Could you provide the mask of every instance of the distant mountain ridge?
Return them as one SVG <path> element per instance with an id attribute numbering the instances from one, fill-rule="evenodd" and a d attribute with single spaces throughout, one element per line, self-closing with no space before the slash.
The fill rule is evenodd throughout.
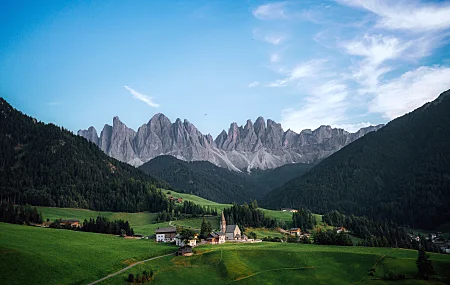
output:
<path id="1" fill-rule="evenodd" d="M 105 125 L 99 137 L 95 128 L 91 127 L 86 130 L 79 130 L 78 135 L 82 136 L 97 145 L 104 152 L 112 157 L 135 166 L 139 166 L 148 161 L 160 155 L 170 155 L 185 161 L 208 161 L 218 166 L 236 171 L 256 169 L 270 169 L 293 163 L 313 163 L 325 158 L 350 143 L 370 132 L 380 129 L 383 125 L 372 126 L 361 129 L 355 133 L 350 133 L 342 129 L 331 128 L 330 126 L 322 126 L 315 130 L 304 130 L 298 134 L 290 130 L 284 131 L 281 125 L 269 119 L 267 123 L 261 116 L 254 123 L 249 119 L 244 126 L 238 126 L 236 122 L 231 124 L 227 133 L 224 129 L 214 141 L 211 135 L 204 135 L 192 124 L 187 120 L 182 121 L 178 118 L 173 124 L 164 114 L 158 113 L 152 117 L 148 123 L 141 126 L 137 132 L 127 127 L 117 116 L 113 118 L 113 125 Z"/>

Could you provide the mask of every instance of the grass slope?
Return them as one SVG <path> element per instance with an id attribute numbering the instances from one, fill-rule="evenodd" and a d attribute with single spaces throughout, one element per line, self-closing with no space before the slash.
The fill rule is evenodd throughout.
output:
<path id="1" fill-rule="evenodd" d="M 151 257 L 162 255 L 175 251 L 175 247 L 163 244 L 157 244 L 150 240 L 139 240 L 125 239 L 110 235 L 41 228 L 0 223 L 0 276 L 2 276 L 0 283 L 5 284 L 86 284 L 96 280 L 127 266 L 131 263 Z"/>
<path id="2" fill-rule="evenodd" d="M 404 273 L 411 279 L 416 271 L 415 260 L 417 256 L 417 251 L 400 249 L 326 246 L 280 243 L 260 243 L 256 244 L 228 244 L 217 246 L 205 245 L 196 248 L 197 254 L 192 257 L 167 257 L 139 265 L 100 284 L 127 284 L 125 280 L 130 273 L 136 274 L 151 268 L 156 272 L 152 284 L 228 284 L 232 282 L 239 284 L 281 284 L 289 282 L 295 284 L 390 284 L 394 283 L 376 279 L 393 270 L 398 273 Z M 109 235 L 40 228 L 0 223 L 0 274 L 3 284 L 85 284 L 101 278 L 134 262 L 175 251 L 173 246 L 158 244 L 148 240 L 129 240 Z M 450 281 L 450 255 L 431 254 L 431 259 L 441 281 Z M 444 284 L 436 281 L 429 282 L 410 279 L 397 283 L 406 284 Z M 367 273 L 372 266 L 376 266 L 376 274 L 373 278 Z"/>
<path id="3" fill-rule="evenodd" d="M 418 252 L 410 250 L 379 248 L 345 247 L 276 243 L 260 243 L 258 244 L 227 244 L 220 246 L 201 246 L 196 249 L 197 254 L 192 257 L 170 257 L 140 265 L 121 274 L 108 281 L 108 284 L 126 284 L 125 280 L 130 273 L 140 273 L 144 270 L 154 270 L 156 274 L 151 284 L 228 284 L 232 283 L 243 284 L 306 284 L 441 284 L 450 277 L 447 269 L 450 265 L 450 256 L 432 254 L 431 258 L 441 281 L 420 281 L 412 279 L 416 271 L 415 261 Z M 409 279 L 398 282 L 379 280 L 384 274 L 388 274 L 389 270 L 393 270 L 398 273 L 405 273 Z M 374 266 L 377 270 L 375 276 L 369 276 L 367 271 Z"/>
<path id="4" fill-rule="evenodd" d="M 157 227 L 168 227 L 168 222 L 160 223 L 154 223 L 157 217 L 156 213 L 141 212 L 135 213 L 93 211 L 84 209 L 64 208 L 42 207 L 37 207 L 38 211 L 42 213 L 44 220 L 49 219 L 52 221 L 59 218 L 66 219 L 77 219 L 82 222 L 85 219 L 96 218 L 99 214 L 112 220 L 120 219 L 128 221 L 133 228 L 136 234 L 152 235 Z"/>
<path id="5" fill-rule="evenodd" d="M 84 209 L 64 208 L 42 207 L 37 207 L 39 212 L 43 213 L 43 218 L 53 220 L 60 218 L 65 219 L 77 219 L 81 221 L 85 219 L 96 218 L 99 214 L 113 220 L 118 219 L 128 220 L 130 224 L 134 229 L 137 234 L 153 235 L 155 229 L 159 227 L 164 227 L 168 226 L 168 222 L 162 223 L 154 223 L 157 217 L 156 213 L 141 212 L 135 213 L 93 211 Z M 172 196 L 177 198 L 181 198 L 185 201 L 191 201 L 199 205 L 206 206 L 213 208 L 220 212 L 227 207 L 231 207 L 231 204 L 221 204 L 190 194 L 176 192 L 172 190 L 161 190 L 168 196 Z M 292 227 L 292 213 L 265 209 L 261 208 L 265 215 L 272 218 L 285 221 L 288 227 Z M 171 224 L 175 226 L 182 226 L 200 230 L 202 218 L 195 218 L 189 219 L 173 221 Z M 272 237 L 278 236 L 276 231 L 272 231 L 264 229 L 255 229 L 263 234 L 257 237 L 273 236 Z M 214 230 L 219 228 L 219 217 L 206 217 L 211 224 Z M 319 223 L 321 220 L 321 215 L 315 215 Z"/>

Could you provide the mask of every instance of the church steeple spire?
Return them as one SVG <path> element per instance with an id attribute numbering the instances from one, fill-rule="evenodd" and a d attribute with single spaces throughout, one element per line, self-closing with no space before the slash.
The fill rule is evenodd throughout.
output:
<path id="1" fill-rule="evenodd" d="M 221 232 L 226 233 L 226 221 L 224 216 L 224 212 L 222 210 L 221 221 L 220 225 L 221 231 Z"/>

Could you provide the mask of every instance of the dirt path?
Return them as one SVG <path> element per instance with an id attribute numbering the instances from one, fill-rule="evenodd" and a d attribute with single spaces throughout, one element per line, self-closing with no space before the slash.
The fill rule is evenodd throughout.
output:
<path id="1" fill-rule="evenodd" d="M 124 272 L 125 271 L 137 265 L 153 260 L 168 256 L 173 255 L 175 254 L 173 253 L 169 254 L 167 254 L 165 255 L 159 256 L 144 260 L 134 263 L 131 265 L 107 276 L 98 280 L 88 284 L 89 285 L 91 285 L 99 283 L 107 279 Z"/>

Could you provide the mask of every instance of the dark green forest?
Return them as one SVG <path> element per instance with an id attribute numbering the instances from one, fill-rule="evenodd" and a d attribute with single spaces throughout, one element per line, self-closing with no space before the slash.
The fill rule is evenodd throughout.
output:
<path id="1" fill-rule="evenodd" d="M 417 228 L 432 229 L 441 224 L 450 222 L 450 90 L 441 94 L 438 99 L 421 107 L 414 111 L 392 121 L 380 130 L 368 134 L 330 156 L 304 175 L 294 179 L 266 195 L 259 203 L 264 206 L 273 208 L 286 207 L 298 208 L 305 207 L 316 213 L 324 213 L 335 210 L 347 215 L 352 214 L 382 221 L 387 220 Z"/>
<path id="2" fill-rule="evenodd" d="M 252 201 L 251 204 L 244 203 L 243 205 L 238 205 L 233 203 L 232 207 L 223 209 L 223 212 L 227 225 L 234 224 L 238 224 L 242 231 L 245 231 L 245 227 L 257 227 L 273 228 L 280 227 L 285 229 L 287 228 L 285 222 L 282 220 L 278 220 L 271 218 L 265 216 L 264 212 L 259 209 L 256 201 Z"/>
<path id="3" fill-rule="evenodd" d="M 137 169 L 107 156 L 96 146 L 83 138 L 75 135 L 68 131 L 52 124 L 45 124 L 14 109 L 2 97 L 0 99 L 0 200 L 9 201 L 14 204 L 26 204 L 59 207 L 75 207 L 103 211 L 121 211 L 132 212 L 145 210 L 155 212 L 170 208 L 169 202 L 163 193 L 156 188 L 169 188 L 168 184 L 160 182 Z"/>
<path id="4" fill-rule="evenodd" d="M 172 156 L 159 156 L 140 166 L 140 169 L 156 178 L 170 183 L 177 191 L 195 194 L 201 197 L 221 203 L 230 203 L 234 202 L 239 203 L 248 202 L 252 199 L 258 199 L 271 190 L 282 185 L 291 179 L 308 171 L 313 166 L 308 164 L 292 164 L 269 170 L 252 170 L 252 173 L 240 173 L 219 167 L 207 161 L 200 161 L 188 162 L 180 160 Z"/>

